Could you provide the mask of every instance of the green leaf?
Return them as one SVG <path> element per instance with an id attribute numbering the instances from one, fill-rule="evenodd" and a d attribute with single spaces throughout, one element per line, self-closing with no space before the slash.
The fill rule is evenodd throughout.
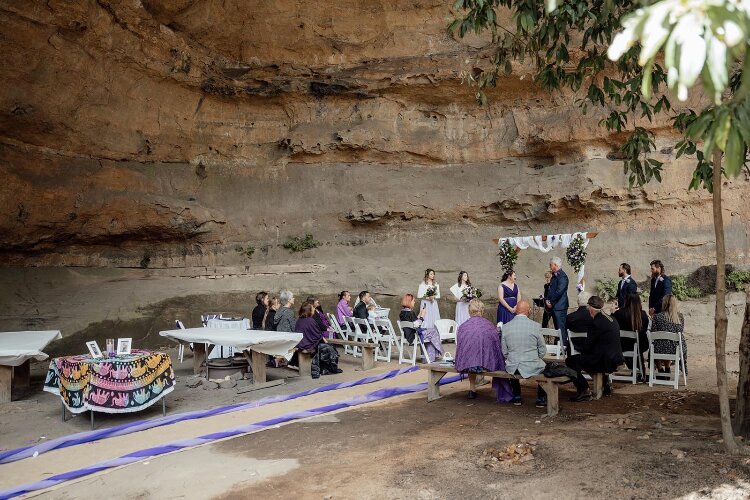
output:
<path id="1" fill-rule="evenodd" d="M 732 177 L 737 176 L 740 172 L 745 160 L 745 148 L 739 132 L 736 127 L 729 132 L 729 136 L 726 144 L 724 168 L 728 177 Z"/>
<path id="2" fill-rule="evenodd" d="M 646 66 L 643 71 L 642 82 L 641 87 L 641 91 L 646 100 L 650 99 L 652 94 L 652 79 L 653 61 L 650 61 Z"/>

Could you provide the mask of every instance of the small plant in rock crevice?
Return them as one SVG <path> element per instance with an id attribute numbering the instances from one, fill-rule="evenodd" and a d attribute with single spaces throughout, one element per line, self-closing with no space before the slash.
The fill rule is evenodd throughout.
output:
<path id="1" fill-rule="evenodd" d="M 255 251 L 256 250 L 254 246 L 250 244 L 247 244 L 246 248 L 240 245 L 236 246 L 235 249 L 238 253 L 243 255 L 249 259 L 252 258 L 253 255 Z"/>
<path id="2" fill-rule="evenodd" d="M 282 246 L 286 249 L 290 251 L 290 253 L 296 253 L 319 247 L 323 244 L 319 241 L 314 239 L 313 234 L 307 233 L 304 237 L 294 236 L 295 237 L 290 236 Z"/>

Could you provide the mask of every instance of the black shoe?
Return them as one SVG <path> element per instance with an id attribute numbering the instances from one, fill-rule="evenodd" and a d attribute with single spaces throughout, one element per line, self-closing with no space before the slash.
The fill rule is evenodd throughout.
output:
<path id="1" fill-rule="evenodd" d="M 578 402 L 589 401 L 592 399 L 592 395 L 590 391 L 591 390 L 585 390 L 587 391 L 577 393 L 576 396 L 570 398 L 570 401 L 574 402 Z"/>
<path id="2" fill-rule="evenodd" d="M 343 370 L 339 368 L 337 368 L 331 373 L 336 374 L 344 373 L 343 372 Z"/>
<path id="3" fill-rule="evenodd" d="M 537 399 L 535 403 L 535 407 L 538 408 L 545 408 L 547 407 L 547 403 L 546 399 L 542 399 Z"/>
<path id="4" fill-rule="evenodd" d="M 611 396 L 613 393 L 613 388 L 611 384 L 605 384 L 604 388 L 603 389 L 603 396 Z"/>
<path id="5" fill-rule="evenodd" d="M 519 396 L 514 396 L 512 400 L 511 401 L 513 405 L 517 406 L 521 406 L 522 404 L 522 398 Z"/>
<path id="6" fill-rule="evenodd" d="M 477 393 L 474 391 L 469 391 L 468 394 L 467 398 L 470 399 L 476 399 L 477 397 Z"/>

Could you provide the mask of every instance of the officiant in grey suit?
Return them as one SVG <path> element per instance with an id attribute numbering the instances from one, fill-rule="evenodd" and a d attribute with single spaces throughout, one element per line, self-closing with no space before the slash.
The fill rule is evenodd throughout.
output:
<path id="1" fill-rule="evenodd" d="M 558 257 L 553 257 L 549 264 L 552 275 L 547 293 L 545 297 L 545 308 L 555 319 L 555 324 L 560 331 L 563 344 L 567 351 L 569 348 L 566 321 L 568 306 L 568 296 L 567 291 L 569 283 L 568 277 L 562 269 L 562 260 Z"/>

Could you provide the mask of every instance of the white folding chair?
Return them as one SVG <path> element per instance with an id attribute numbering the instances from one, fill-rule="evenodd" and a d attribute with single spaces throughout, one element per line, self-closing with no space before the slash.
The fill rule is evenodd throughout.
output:
<path id="1" fill-rule="evenodd" d="M 435 321 L 434 325 L 438 332 L 440 337 L 441 341 L 449 340 L 453 340 L 455 342 L 456 337 L 456 333 L 458 325 L 455 320 L 447 319 L 440 319 Z"/>
<path id="2" fill-rule="evenodd" d="M 417 355 L 417 347 L 421 348 L 423 360 L 426 360 L 429 364 L 430 360 L 426 348 L 417 331 L 417 327 L 413 322 L 397 321 L 397 325 L 400 332 L 399 364 L 404 363 L 409 363 L 413 366 L 416 365 Z M 408 341 L 405 336 L 404 331 L 405 328 L 411 328 L 415 330 L 415 338 L 411 346 L 411 356 L 409 359 L 405 355 L 405 347 L 409 345 Z"/>
<path id="3" fill-rule="evenodd" d="M 329 321 L 330 327 L 334 334 L 341 338 L 342 340 L 346 340 L 347 338 L 336 318 L 333 314 L 327 312 L 327 317 Z"/>
<path id="4" fill-rule="evenodd" d="M 560 331 L 555 329 L 549 328 L 541 328 L 541 332 L 544 337 L 552 337 L 556 339 L 553 344 L 546 344 L 547 354 L 551 354 L 555 355 L 558 360 L 564 355 L 564 348 L 561 341 L 561 335 Z"/>
<path id="5" fill-rule="evenodd" d="M 378 345 L 376 352 L 376 359 L 382 360 L 390 362 L 392 354 L 392 344 L 395 343 L 395 332 L 389 319 L 378 318 L 372 321 L 372 334 Z M 380 351 L 380 356 L 379 358 L 378 351 Z"/>
<path id="6" fill-rule="evenodd" d="M 587 338 L 587 332 L 576 332 L 568 331 L 568 338 L 570 350 L 570 355 L 581 354 L 575 348 L 574 344 L 571 339 Z"/>
<path id="7" fill-rule="evenodd" d="M 610 374 L 610 380 L 619 381 L 629 381 L 633 384 L 637 384 L 637 373 L 643 373 L 644 368 L 641 364 L 640 350 L 638 336 L 637 332 L 621 330 L 620 335 L 621 339 L 625 338 L 634 340 L 633 350 L 627 351 L 623 351 L 623 357 L 632 359 L 632 369 L 630 375 L 622 375 L 617 372 Z"/>
<path id="8" fill-rule="evenodd" d="M 178 351 L 178 358 L 180 363 L 182 363 L 184 358 L 184 347 L 185 347 L 184 343 L 180 342 L 179 344 Z M 180 320 L 176 320 L 175 323 L 177 329 L 185 329 L 184 325 Z"/>
<path id="9" fill-rule="evenodd" d="M 376 345 L 375 352 L 375 359 L 379 361 L 390 361 L 390 357 L 386 358 L 386 354 L 390 354 L 390 344 L 387 349 L 381 344 L 389 342 L 388 337 L 382 336 L 377 328 L 374 328 L 368 319 L 354 318 L 354 322 L 359 328 L 360 336 L 357 340 L 365 342 L 372 342 Z"/>
<path id="10" fill-rule="evenodd" d="M 649 387 L 653 387 L 654 384 L 663 385 L 673 385 L 674 389 L 678 389 L 680 371 L 682 371 L 684 383 L 685 387 L 687 385 L 685 361 L 683 357 L 682 342 L 682 335 L 678 333 L 659 331 L 655 331 L 649 333 Z M 657 379 L 660 376 L 666 376 L 666 374 L 661 374 L 655 373 L 655 360 L 666 360 L 674 362 L 675 371 L 669 374 L 670 379 L 662 380 Z M 676 342 L 675 354 L 656 354 L 654 344 L 656 340 L 667 340 Z"/>
<path id="11" fill-rule="evenodd" d="M 362 333 L 359 328 L 355 321 L 355 317 L 345 317 L 346 334 L 348 338 L 348 340 L 355 341 L 361 340 Z M 355 346 L 351 346 L 349 353 L 350 354 L 355 357 L 360 357 L 361 353 L 359 348 Z"/>

